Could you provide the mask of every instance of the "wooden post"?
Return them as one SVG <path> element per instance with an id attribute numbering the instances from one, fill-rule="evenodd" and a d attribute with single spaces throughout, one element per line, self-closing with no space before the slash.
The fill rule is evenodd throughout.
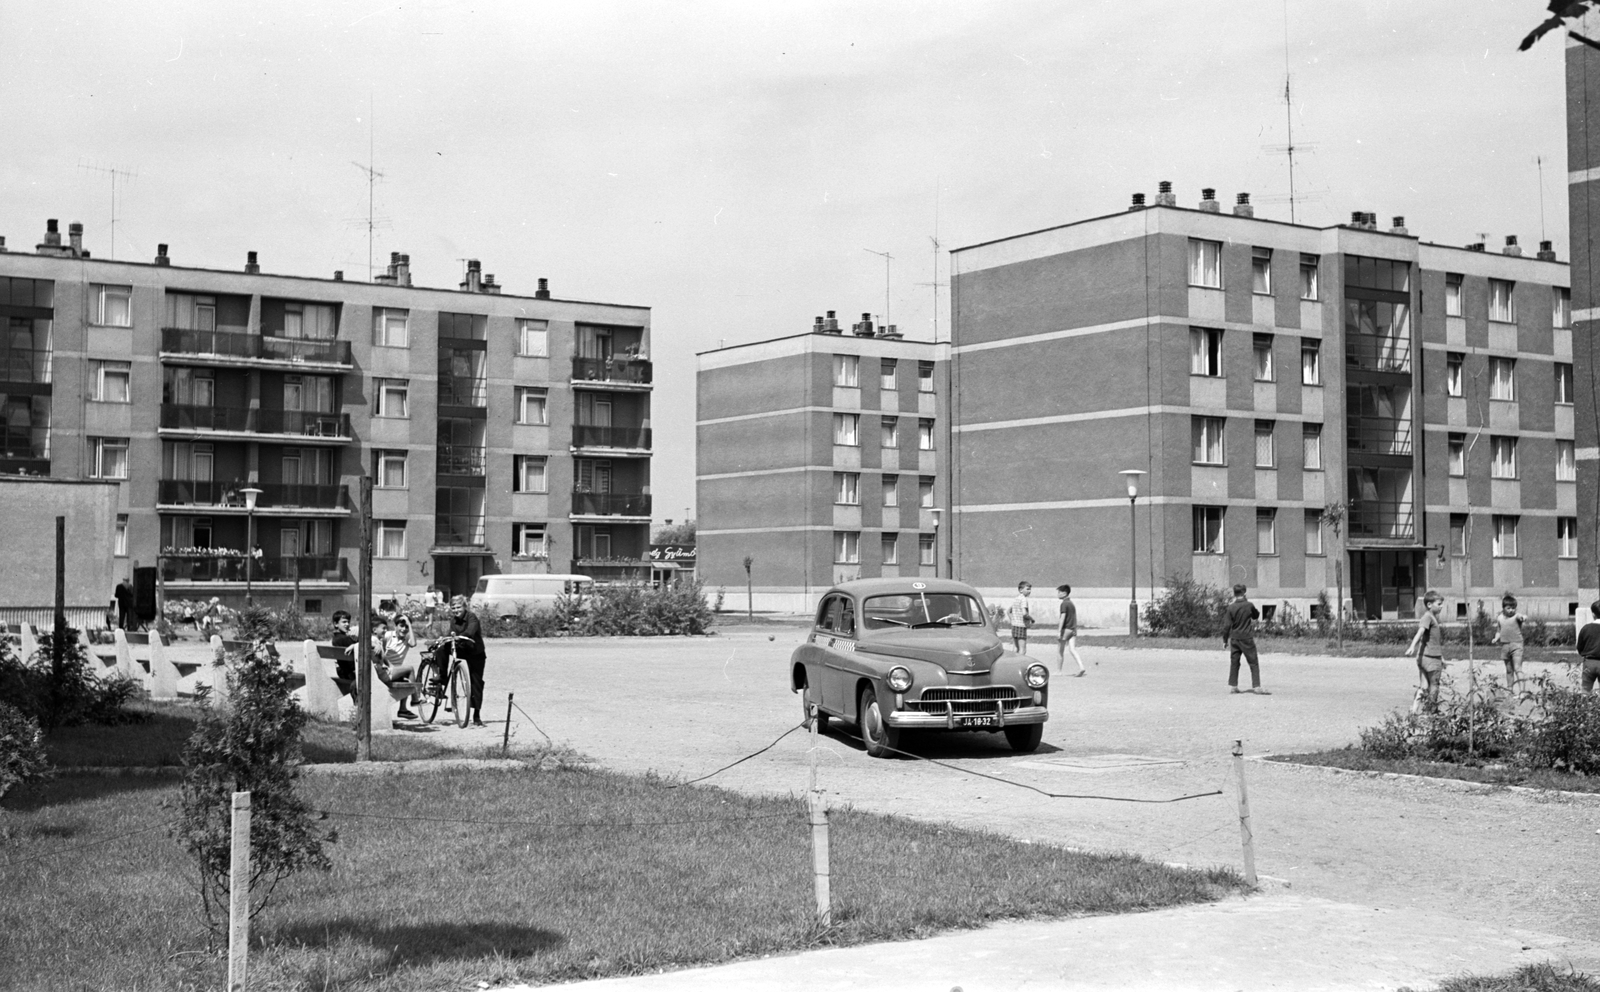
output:
<path id="1" fill-rule="evenodd" d="M 829 829 L 827 811 L 817 787 L 818 740 L 819 712 L 813 705 L 810 717 L 810 734 L 811 740 L 810 759 L 809 810 L 813 857 L 814 889 L 817 911 L 817 920 L 821 926 L 831 925 L 830 869 L 829 862 Z"/>
<path id="2" fill-rule="evenodd" d="M 508 693 L 506 722 L 503 735 L 502 750 L 503 755 L 507 753 L 509 742 L 509 730 L 511 725 L 512 711 L 514 693 Z"/>
<path id="3" fill-rule="evenodd" d="M 357 761 L 371 761 L 371 718 L 373 703 L 373 688 L 371 651 L 372 535 L 372 477 L 365 474 L 360 479 L 361 528 L 358 585 L 359 631 L 357 665 L 358 712 L 357 717 Z"/>
<path id="4" fill-rule="evenodd" d="M 232 799 L 232 824 L 230 878 L 229 947 L 227 990 L 231 992 L 244 988 L 246 979 L 249 935 L 250 880 L 250 852 L 251 792 L 234 792 Z"/>
<path id="5" fill-rule="evenodd" d="M 1244 770 L 1242 740 L 1236 740 L 1232 751 L 1238 786 L 1238 811 L 1244 862 L 1245 880 L 1250 886 L 1257 886 L 1258 880 L 1255 865 L 1253 838 Z"/>
<path id="6" fill-rule="evenodd" d="M 52 646 L 52 697 L 59 698 L 63 676 L 65 640 L 65 516 L 56 516 L 55 521 L 55 587 L 54 614 L 55 636 Z"/>

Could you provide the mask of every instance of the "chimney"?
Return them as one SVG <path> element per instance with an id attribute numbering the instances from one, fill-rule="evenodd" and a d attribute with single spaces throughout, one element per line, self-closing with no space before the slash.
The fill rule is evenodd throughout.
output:
<path id="1" fill-rule="evenodd" d="M 822 322 L 824 332 L 832 334 L 841 334 L 842 332 L 834 310 L 827 310 L 826 316 Z"/>
<path id="2" fill-rule="evenodd" d="M 1253 207 L 1250 202 L 1250 194 L 1245 192 L 1241 192 L 1236 195 L 1236 204 L 1233 209 L 1233 213 L 1238 216 L 1249 217 L 1253 217 Z"/>
<path id="3" fill-rule="evenodd" d="M 812 329 L 812 333 L 823 333 L 823 316 L 817 315 L 814 319 L 814 323 Z"/>
<path id="4" fill-rule="evenodd" d="M 1219 212 L 1221 206 L 1215 198 L 1215 190 L 1212 188 L 1203 188 L 1201 192 L 1202 196 L 1198 207 L 1202 210 L 1210 212 Z"/>
<path id="5" fill-rule="evenodd" d="M 1140 210 L 1146 207 L 1146 198 L 1144 193 L 1133 193 L 1129 210 Z"/>
<path id="6" fill-rule="evenodd" d="M 481 262 L 476 259 L 468 259 L 465 279 L 459 285 L 460 290 L 471 293 L 481 293 Z"/>
<path id="7" fill-rule="evenodd" d="M 534 295 L 536 299 L 550 299 L 550 292 L 548 288 L 548 279 L 540 277 L 537 282 L 537 288 Z"/>
<path id="8" fill-rule="evenodd" d="M 1553 242 L 1546 240 L 1539 243 L 1539 249 L 1536 256 L 1539 260 L 1552 261 L 1556 261 L 1556 254 L 1553 248 Z M 4 251 L 4 239 L 0 236 L 0 251 Z"/>
<path id="9" fill-rule="evenodd" d="M 395 272 L 397 285 L 408 287 L 412 286 L 412 279 L 409 267 L 409 254 L 395 253 Z"/>
<path id="10" fill-rule="evenodd" d="M 870 312 L 863 312 L 861 321 L 852 325 L 852 333 L 861 337 L 873 337 L 875 334 L 873 323 Z"/>
<path id="11" fill-rule="evenodd" d="M 898 330 L 897 325 L 891 324 L 881 325 L 877 336 L 881 338 L 895 340 L 901 340 L 904 336 Z"/>
<path id="12" fill-rule="evenodd" d="M 246 273 L 256 274 L 260 272 L 260 267 L 258 263 L 258 253 L 250 250 L 247 254 L 247 262 L 245 268 Z"/>
<path id="13" fill-rule="evenodd" d="M 344 274 L 343 270 L 335 270 L 333 274 L 333 281 L 344 281 Z"/>
<path id="14" fill-rule="evenodd" d="M 378 273 L 373 276 L 374 283 L 386 285 L 398 285 L 399 252 L 391 252 L 388 266 L 383 273 Z"/>
<path id="15" fill-rule="evenodd" d="M 1358 211 L 1353 211 L 1351 217 L 1350 226 L 1359 230 L 1363 225 L 1365 216 L 1364 212 Z"/>
<path id="16" fill-rule="evenodd" d="M 1481 242 L 1469 244 L 1465 247 L 1470 251 L 1481 252 L 1485 251 L 1485 243 Z"/>
<path id="17" fill-rule="evenodd" d="M 1518 243 L 1517 235 L 1507 235 L 1505 238 L 1505 245 L 1503 249 L 1503 254 L 1510 256 L 1521 256 L 1522 251 Z"/>
<path id="18" fill-rule="evenodd" d="M 7 251 L 5 244 L 5 237 L 0 235 L 0 253 L 3 253 Z"/>
<path id="19" fill-rule="evenodd" d="M 170 259 L 168 255 L 168 244 L 162 243 L 158 245 L 157 255 L 154 260 L 154 264 L 161 266 L 166 266 L 170 265 Z"/>
<path id="20" fill-rule="evenodd" d="M 497 295 L 501 293 L 501 288 L 495 281 L 495 277 L 492 273 L 484 275 L 483 292 Z"/>
<path id="21" fill-rule="evenodd" d="M 75 257 L 83 256 L 83 224 L 79 222 L 72 222 L 69 226 L 69 241 L 72 254 Z"/>
<path id="22" fill-rule="evenodd" d="M 1409 232 L 1405 224 L 1405 218 L 1402 216 L 1394 216 L 1392 219 L 1392 225 L 1389 233 L 1399 235 L 1408 236 Z"/>
<path id="23" fill-rule="evenodd" d="M 70 250 L 62 245 L 57 219 L 48 219 L 47 228 L 43 241 L 36 245 L 36 253 L 41 255 L 70 256 Z"/>
<path id="24" fill-rule="evenodd" d="M 1176 197 L 1172 192 L 1172 183 L 1169 181 L 1160 181 L 1158 185 L 1158 192 L 1156 198 L 1156 205 L 1161 206 L 1176 206 Z"/>

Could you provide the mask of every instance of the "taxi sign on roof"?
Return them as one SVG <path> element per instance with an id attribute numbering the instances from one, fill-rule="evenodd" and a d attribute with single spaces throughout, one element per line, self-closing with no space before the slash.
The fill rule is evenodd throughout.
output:
<path id="1" fill-rule="evenodd" d="M 926 583 L 918 581 L 911 583 L 911 588 L 921 590 L 926 588 Z"/>

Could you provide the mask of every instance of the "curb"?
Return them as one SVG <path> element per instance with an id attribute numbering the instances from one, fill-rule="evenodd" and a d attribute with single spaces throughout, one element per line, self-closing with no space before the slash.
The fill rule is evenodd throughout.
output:
<path id="1" fill-rule="evenodd" d="M 531 770 L 542 767 L 514 759 L 435 758 L 393 762 L 362 762 L 302 764 L 298 770 L 307 775 L 358 776 L 388 775 L 456 769 L 506 771 Z M 145 777 L 179 776 L 183 771 L 182 766 L 81 766 L 55 769 L 58 776 Z"/>
<path id="2" fill-rule="evenodd" d="M 1274 755 L 1270 754 L 1246 756 L 1245 760 L 1278 767 L 1289 767 L 1335 774 L 1350 775 L 1372 779 L 1406 780 L 1443 788 L 1449 791 L 1484 793 L 1506 791 L 1537 796 L 1555 796 L 1567 801 L 1590 802 L 1600 805 L 1600 793 L 1592 793 L 1504 784 L 1476 782 L 1460 779 L 1361 769 L 1352 769 L 1290 761 L 1269 761 Z"/>

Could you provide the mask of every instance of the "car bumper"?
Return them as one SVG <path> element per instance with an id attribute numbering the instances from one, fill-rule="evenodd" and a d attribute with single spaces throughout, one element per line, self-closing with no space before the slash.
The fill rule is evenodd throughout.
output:
<path id="1" fill-rule="evenodd" d="M 899 729 L 998 729 L 1010 726 L 1046 723 L 1049 717 L 1047 708 L 1043 706 L 1022 706 L 1007 712 L 997 705 L 996 710 L 988 713 L 955 713 L 953 709 L 943 714 L 902 710 L 895 710 L 884 715 L 885 722 L 890 726 Z M 975 723 L 975 719 L 985 719 L 984 723 Z"/>

